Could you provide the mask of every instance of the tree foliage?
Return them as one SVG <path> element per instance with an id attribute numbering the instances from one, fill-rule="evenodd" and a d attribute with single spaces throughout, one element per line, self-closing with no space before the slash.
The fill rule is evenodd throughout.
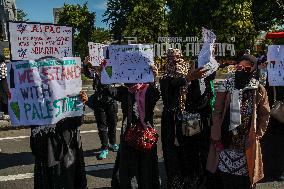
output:
<path id="1" fill-rule="evenodd" d="M 275 26 L 283 25 L 284 23 L 284 1 L 282 0 L 253 0 L 252 3 L 252 7 L 253 19 L 256 31 L 267 31 L 272 29 L 270 28 L 275 28 Z"/>
<path id="2" fill-rule="evenodd" d="M 280 25 L 284 23 L 284 10 L 283 1 L 279 0 L 189 0 L 169 0 L 168 5 L 170 10 L 169 15 L 169 29 L 170 35 L 183 37 L 200 35 L 202 26 L 214 30 L 217 35 L 218 40 L 221 42 L 227 42 L 231 37 L 235 37 L 236 41 L 235 44 L 238 49 L 250 48 L 253 44 L 255 37 L 262 31 L 267 31 L 277 25 Z"/>
<path id="3" fill-rule="evenodd" d="M 138 37 L 138 41 L 146 43 L 148 42 L 152 42 L 156 41 L 159 36 L 165 36 L 167 33 L 167 24 L 165 14 L 165 4 L 164 0 L 155 0 L 151 1 L 141 0 L 134 6 L 134 8 L 127 18 L 127 24 L 125 29 L 123 33 L 125 36 Z"/>
<path id="4" fill-rule="evenodd" d="M 169 8 L 169 31 L 171 36 L 178 36 L 183 37 L 200 35 L 201 28 L 203 27 L 212 28 L 213 23 L 212 16 L 214 12 L 218 6 L 218 0 L 189 0 L 191 1 L 183 0 L 168 0 L 167 4 Z"/>
<path id="5" fill-rule="evenodd" d="M 123 38 L 123 32 L 126 28 L 127 23 L 127 19 L 135 4 L 135 0 L 108 0 L 107 5 L 107 9 L 104 14 L 104 17 L 106 17 L 103 21 L 109 23 L 113 37 L 114 40 L 117 40 L 121 42 L 121 41 Z"/>
<path id="6" fill-rule="evenodd" d="M 87 3 L 83 4 L 85 5 L 76 5 L 64 4 L 63 10 L 60 12 L 59 17 L 59 24 L 71 26 L 75 30 L 74 37 L 74 48 L 75 52 L 79 52 L 81 58 L 85 57 L 88 53 L 88 47 L 87 43 L 92 40 L 92 35 L 94 28 L 95 17 L 95 13 L 88 10 Z"/>
<path id="7" fill-rule="evenodd" d="M 252 0 L 247 0 L 243 1 L 237 0 L 222 0 L 217 10 L 213 14 L 213 18 L 215 22 L 212 28 L 215 30 L 218 37 L 221 42 L 227 42 L 228 38 L 235 37 L 236 41 L 236 45 L 238 49 L 251 48 L 255 37 L 257 34 L 254 26 L 252 12 Z"/>
<path id="8" fill-rule="evenodd" d="M 110 31 L 103 28 L 98 28 L 100 27 L 96 28 L 93 30 L 92 37 L 92 42 L 101 43 L 106 43 L 112 40 L 111 39 Z"/>
<path id="9" fill-rule="evenodd" d="M 106 18 L 104 21 L 110 24 L 111 31 L 115 40 L 121 41 L 123 38 L 123 36 L 130 37 L 137 37 L 140 42 L 151 42 L 157 39 L 158 36 L 165 35 L 167 31 L 167 24 L 165 14 L 165 0 L 154 0 L 150 1 L 144 0 L 109 0 L 107 4 L 108 7 L 104 15 Z"/>
<path id="10" fill-rule="evenodd" d="M 21 9 L 17 9 L 17 20 L 20 21 L 27 21 L 30 20 L 26 18 L 28 14 L 24 11 Z"/>

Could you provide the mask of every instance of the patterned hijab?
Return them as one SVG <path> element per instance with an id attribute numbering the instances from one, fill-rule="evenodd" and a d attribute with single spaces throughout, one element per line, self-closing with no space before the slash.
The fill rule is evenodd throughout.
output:
<path id="1" fill-rule="evenodd" d="M 169 48 L 167 52 L 167 63 L 165 66 L 165 74 L 168 76 L 179 77 L 184 76 L 182 77 L 186 76 L 190 68 L 190 64 L 188 62 L 184 61 L 183 56 L 180 50 L 179 49 L 175 49 Z"/>
<path id="2" fill-rule="evenodd" d="M 189 62 L 184 61 L 183 56 L 180 50 L 179 49 L 175 49 L 169 48 L 167 54 L 167 63 L 165 66 L 165 75 L 163 76 L 168 76 L 177 78 L 178 77 L 185 77 L 188 73 L 191 67 Z M 180 101 L 179 106 L 180 110 L 182 113 L 185 109 L 186 96 L 187 94 L 189 84 L 184 86 L 180 88 L 179 103 Z"/>

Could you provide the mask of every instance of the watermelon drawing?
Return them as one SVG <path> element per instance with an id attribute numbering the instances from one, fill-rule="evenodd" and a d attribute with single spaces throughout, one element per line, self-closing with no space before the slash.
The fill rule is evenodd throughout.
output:
<path id="1" fill-rule="evenodd" d="M 112 77 L 112 66 L 108 66 L 106 67 L 105 68 L 105 69 L 107 73 L 110 78 Z"/>
<path id="2" fill-rule="evenodd" d="M 20 109 L 18 103 L 19 102 L 12 102 L 11 101 L 10 106 L 18 120 L 20 120 Z"/>

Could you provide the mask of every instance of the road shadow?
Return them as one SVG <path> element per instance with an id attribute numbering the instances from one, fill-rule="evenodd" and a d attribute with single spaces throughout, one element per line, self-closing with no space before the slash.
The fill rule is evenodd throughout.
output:
<path id="1" fill-rule="evenodd" d="M 0 152 L 0 169 L 3 169 L 11 167 L 25 165 L 29 165 L 34 164 L 34 157 L 31 152 L 27 152 L 15 153 L 11 154 L 3 153 Z"/>
<path id="2" fill-rule="evenodd" d="M 91 171 L 87 172 L 87 174 L 95 177 L 102 178 L 111 178 L 112 176 L 113 169 L 101 169 L 103 170 L 99 170 Z"/>
<path id="3" fill-rule="evenodd" d="M 87 173 L 88 175 L 99 178 L 110 178 L 112 177 L 113 169 L 111 168 L 103 169 L 103 168 L 99 170 L 89 171 Z M 166 187 L 166 176 L 164 164 L 163 162 L 159 162 L 158 167 L 159 165 L 159 171 L 161 186 L 162 189 L 165 189 Z M 102 189 L 104 188 L 99 188 Z"/>
<path id="4" fill-rule="evenodd" d="M 101 150 L 99 147 L 98 149 L 88 150 L 84 151 L 83 155 L 85 156 L 83 157 L 92 157 L 97 155 Z"/>

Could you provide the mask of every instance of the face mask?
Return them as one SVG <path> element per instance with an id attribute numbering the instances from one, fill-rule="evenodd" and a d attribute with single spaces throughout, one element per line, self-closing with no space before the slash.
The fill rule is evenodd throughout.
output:
<path id="1" fill-rule="evenodd" d="M 248 85 L 252 77 L 252 73 L 250 72 L 240 71 L 236 71 L 235 74 L 235 88 L 238 89 L 242 89 Z"/>

